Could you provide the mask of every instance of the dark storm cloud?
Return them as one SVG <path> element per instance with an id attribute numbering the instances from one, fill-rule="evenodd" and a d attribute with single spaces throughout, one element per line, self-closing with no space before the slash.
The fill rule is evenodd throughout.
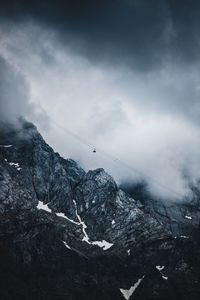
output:
<path id="1" fill-rule="evenodd" d="M 99 148 L 117 157 L 134 168 L 181 193 L 187 191 L 183 171 L 187 170 L 192 183 L 200 177 L 199 168 L 200 128 L 199 124 L 200 116 L 200 64 L 199 55 L 200 1 L 134 0 L 82 1 L 55 1 L 51 0 L 39 1 L 8 1 L 0 3 L 0 54 L 3 58 L 0 62 L 0 118 L 15 120 L 17 116 L 22 116 L 34 122 L 51 145 L 65 157 L 71 157 L 81 162 L 86 169 L 103 167 L 119 181 L 127 177 L 135 179 L 136 174 L 114 164 L 99 154 Z M 57 123 L 89 141 L 98 150 L 94 157 L 92 150 L 76 141 L 55 125 Z M 43 125 L 51 123 L 51 130 L 45 131 Z M 153 186 L 160 195 L 167 192 Z"/>
<path id="2" fill-rule="evenodd" d="M 63 42 L 69 42 L 69 35 L 74 43 L 74 48 L 92 59 L 119 64 L 127 64 L 135 68 L 147 71 L 155 68 L 161 64 L 165 58 L 172 59 L 179 63 L 185 63 L 194 61 L 198 58 L 199 48 L 199 44 L 200 22 L 199 18 L 200 12 L 200 2 L 195 0 L 188 1 L 152 0 L 111 0 L 107 1 L 103 0 L 79 0 L 57 1 L 51 0 L 29 1 L 23 0 L 9 1 L 2 2 L 0 13 L 2 19 L 17 22 L 15 21 L 33 20 L 57 30 Z"/>

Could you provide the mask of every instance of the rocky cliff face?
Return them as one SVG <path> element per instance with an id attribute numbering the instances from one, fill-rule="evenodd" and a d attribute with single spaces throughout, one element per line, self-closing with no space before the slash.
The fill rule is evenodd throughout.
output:
<path id="1" fill-rule="evenodd" d="M 200 286 L 199 282 L 200 278 L 198 213 L 195 213 L 195 222 L 191 218 L 191 212 L 184 212 L 185 221 L 191 222 L 193 226 L 179 226 L 182 230 L 177 230 L 176 235 L 172 229 L 172 220 L 169 209 L 165 214 L 170 214 L 162 217 L 162 204 L 157 204 L 158 210 L 153 209 L 153 205 L 146 205 L 136 201 L 118 187 L 112 178 L 102 169 L 86 172 L 82 169 L 71 159 L 63 159 L 47 145 L 32 123 L 22 122 L 18 129 L 2 124 L 0 128 L 0 270 L 1 277 L 0 286 L 0 299 L 71 299 L 75 300 L 86 299 L 199 299 Z M 174 220 L 179 224 L 180 219 Z"/>
<path id="2" fill-rule="evenodd" d="M 121 188 L 125 191 L 132 197 L 139 201 L 146 212 L 150 212 L 156 219 L 160 220 L 167 230 L 169 230 L 174 237 L 183 235 L 190 236 L 195 229 L 198 228 L 200 220 L 200 193 L 199 186 L 191 186 L 190 188 L 191 190 L 188 196 L 183 199 L 176 199 L 176 194 L 174 200 L 166 201 L 152 196 L 148 191 L 148 189 L 145 183 L 141 183 L 133 184 L 130 182 L 128 183 L 121 184 Z"/>

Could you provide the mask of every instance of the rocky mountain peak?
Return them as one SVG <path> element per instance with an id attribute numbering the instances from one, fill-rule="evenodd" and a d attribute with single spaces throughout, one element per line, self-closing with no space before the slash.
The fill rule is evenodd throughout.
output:
<path id="1" fill-rule="evenodd" d="M 195 254 L 199 256 L 199 241 L 197 237 L 198 227 L 194 221 L 190 211 L 183 220 L 194 224 L 193 229 L 189 236 L 183 235 L 179 229 L 175 237 L 171 228 L 172 220 L 167 210 L 161 218 L 162 205 L 156 204 L 159 208 L 156 212 L 152 209 L 147 209 L 118 187 L 113 178 L 101 168 L 86 172 L 73 160 L 63 158 L 46 143 L 33 124 L 22 121 L 18 127 L 1 125 L 0 142 L 0 271 L 4 273 L 4 278 L 0 285 L 0 299 L 43 299 L 47 300 L 66 299 L 122 299 L 128 295 L 137 299 L 177 299 L 177 294 L 181 295 L 181 299 L 187 299 L 191 294 L 194 300 L 199 289 L 195 285 L 198 280 L 198 262 L 194 263 L 189 251 L 192 246 Z M 9 293 L 10 285 L 14 289 Z"/>

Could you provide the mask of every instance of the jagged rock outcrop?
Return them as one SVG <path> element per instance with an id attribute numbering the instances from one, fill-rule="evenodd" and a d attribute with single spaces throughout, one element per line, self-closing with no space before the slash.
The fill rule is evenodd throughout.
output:
<path id="1" fill-rule="evenodd" d="M 133 184 L 130 182 L 128 183 L 121 184 L 121 188 L 125 191 L 132 197 L 139 199 L 138 203 L 141 203 L 141 207 L 143 207 L 146 212 L 149 212 L 165 226 L 166 230 L 170 231 L 174 237 L 183 235 L 190 236 L 195 229 L 199 227 L 200 223 L 200 191 L 198 186 L 191 186 L 191 190 L 189 194 L 182 199 L 178 198 L 177 200 L 177 195 L 175 195 L 175 199 L 172 199 L 169 201 L 164 200 L 154 196 L 154 197 L 149 193 L 145 183 L 139 183 Z"/>
<path id="2" fill-rule="evenodd" d="M 179 236 L 174 237 L 170 229 L 162 219 L 157 217 L 151 209 L 147 210 L 143 205 L 118 188 L 112 177 L 102 169 L 86 172 L 70 159 L 64 159 L 50 147 L 46 144 L 34 125 L 22 120 L 17 129 L 1 123 L 0 130 L 0 267 L 0 273 L 3 278 L 0 284 L 0 299 L 71 299 L 75 300 L 84 299 L 123 299 L 128 295 L 132 299 L 198 299 L 199 287 L 199 248 L 198 227 L 196 223 L 189 237 Z"/>

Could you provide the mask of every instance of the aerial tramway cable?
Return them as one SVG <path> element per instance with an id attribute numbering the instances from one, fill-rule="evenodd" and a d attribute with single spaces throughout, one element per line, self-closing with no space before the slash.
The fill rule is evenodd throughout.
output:
<path id="1" fill-rule="evenodd" d="M 111 160 L 116 164 L 119 164 L 128 169 L 135 174 L 136 173 L 142 177 L 147 179 L 158 186 L 165 190 L 166 190 L 172 194 L 176 195 L 176 197 L 181 198 L 183 199 L 185 196 L 171 188 L 160 182 L 156 179 L 150 176 L 146 175 L 140 171 L 129 165 L 120 159 L 110 154 L 103 150 L 104 149 L 94 147 L 94 145 L 85 139 L 81 137 L 77 134 L 66 128 L 62 126 L 56 122 L 51 118 L 52 124 L 53 122 L 56 126 L 57 127 L 61 129 L 69 135 L 76 139 L 77 140 L 81 143 L 93 150 L 92 151 L 93 153 L 97 153 L 96 152 L 106 157 Z"/>

